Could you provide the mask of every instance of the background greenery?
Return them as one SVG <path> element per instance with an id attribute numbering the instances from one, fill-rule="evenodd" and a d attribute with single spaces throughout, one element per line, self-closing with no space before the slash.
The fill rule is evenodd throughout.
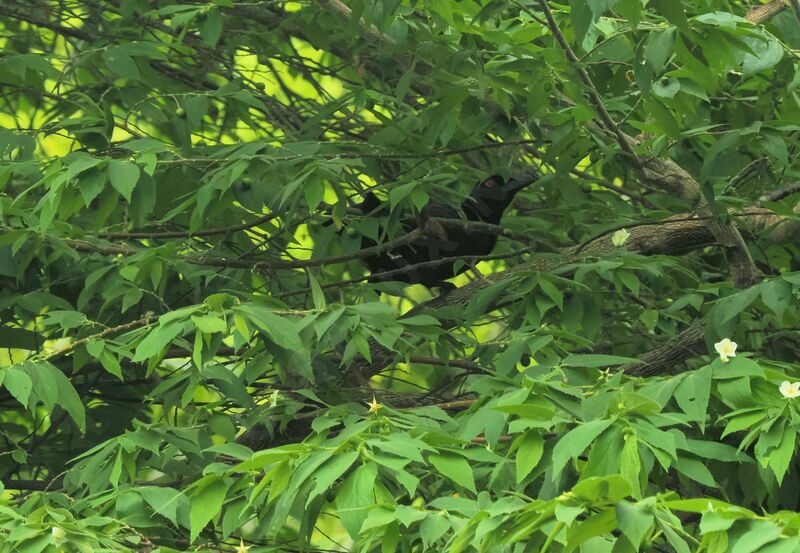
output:
<path id="1" fill-rule="evenodd" d="M 782 396 L 780 382 L 800 380 L 800 265 L 797 244 L 800 4 L 784 0 L 760 4 L 729 0 L 420 0 L 193 1 L 173 0 L 4 0 L 0 5 L 0 506 L 0 552 L 194 551 L 569 552 L 691 551 L 784 553 L 800 550 L 799 400 Z M 455 280 L 455 291 L 364 281 L 360 235 L 388 241 L 399 237 L 399 217 L 435 201 L 457 202 L 485 175 L 519 176 L 542 174 L 508 209 L 495 253 Z M 363 217 L 351 208 L 369 187 L 392 209 L 389 218 Z M 727 336 L 738 344 L 737 356 L 724 364 L 712 345 Z"/>

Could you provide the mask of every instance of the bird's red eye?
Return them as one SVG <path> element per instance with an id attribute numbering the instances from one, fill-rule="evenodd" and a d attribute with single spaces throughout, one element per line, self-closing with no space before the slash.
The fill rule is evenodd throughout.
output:
<path id="1" fill-rule="evenodd" d="M 494 184 L 494 181 L 490 180 L 487 180 L 483 182 L 483 186 L 487 188 L 491 188 Z"/>

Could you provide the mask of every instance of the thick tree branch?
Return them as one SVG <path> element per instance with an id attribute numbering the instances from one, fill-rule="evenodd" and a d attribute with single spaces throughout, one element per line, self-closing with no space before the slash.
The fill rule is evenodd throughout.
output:
<path id="1" fill-rule="evenodd" d="M 509 270 L 488 275 L 433 299 L 409 311 L 403 316 L 412 316 L 428 310 L 457 305 L 466 306 L 477 293 L 491 285 L 512 278 L 518 274 L 532 271 L 547 272 L 566 264 L 606 254 L 617 248 L 612 242 L 610 235 L 605 234 L 585 244 L 566 248 L 558 254 L 536 257 L 529 262 L 520 264 Z M 706 219 L 691 215 L 681 214 L 659 222 L 630 227 L 630 237 L 625 244 L 626 250 L 644 255 L 674 255 L 684 253 L 716 243 L 716 239 L 711 232 Z M 741 213 L 742 224 L 754 235 L 761 235 L 763 240 L 776 244 L 792 241 L 800 230 L 800 220 L 780 216 L 769 210 L 761 208 L 751 208 Z M 348 382 L 357 382 L 376 374 L 395 361 L 395 354 L 375 342 L 371 342 L 371 364 L 362 359 L 352 364 L 342 378 Z M 649 367 L 664 368 L 647 356 Z M 495 308 L 494 304 L 487 306 L 487 311 Z M 800 212 L 800 206 L 795 210 Z"/>
<path id="2" fill-rule="evenodd" d="M 640 356 L 638 362 L 620 367 L 621 370 L 632 376 L 651 376 L 666 373 L 687 359 L 702 352 L 706 323 L 705 319 L 696 321 L 684 330 L 664 344 Z"/>
<path id="3" fill-rule="evenodd" d="M 790 6 L 790 0 L 772 0 L 766 4 L 754 7 L 749 11 L 745 17 L 745 19 L 754 24 L 764 24 L 772 18 L 783 11 Z M 798 0 L 794 0 L 795 5 Z"/>
<path id="4" fill-rule="evenodd" d="M 335 264 L 386 252 L 403 246 L 425 237 L 429 226 L 438 225 L 448 228 L 458 228 L 471 230 L 482 233 L 500 236 L 535 245 L 541 251 L 546 251 L 549 246 L 526 234 L 513 231 L 498 225 L 476 221 L 431 217 L 424 221 L 424 225 L 395 239 L 391 240 L 347 254 L 318 259 L 300 260 L 276 260 L 254 261 L 216 257 L 177 255 L 175 259 L 196 265 L 229 268 L 274 270 L 308 268 Z M 222 234 L 251 227 L 275 217 L 271 215 L 247 224 L 193 233 L 178 232 L 174 233 L 106 233 L 98 237 L 115 236 L 121 238 L 132 239 L 205 236 L 216 234 Z M 60 239 L 77 251 L 99 253 L 105 255 L 120 255 L 128 257 L 143 253 L 145 250 L 124 245 L 114 244 L 104 246 L 84 240 L 70 239 Z M 388 273 L 394 274 L 410 271 L 411 267 L 405 267 Z M 432 261 L 436 264 L 448 261 L 444 259 Z M 462 258 L 451 258 L 455 261 Z M 1 236 L 4 229 L 0 229 Z"/>

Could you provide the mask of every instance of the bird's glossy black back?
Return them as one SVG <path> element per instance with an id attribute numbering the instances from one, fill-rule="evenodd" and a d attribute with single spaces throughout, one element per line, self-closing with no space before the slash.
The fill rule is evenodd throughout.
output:
<path id="1" fill-rule="evenodd" d="M 505 210 L 510 204 L 516 193 L 533 181 L 520 182 L 512 179 L 507 182 L 499 175 L 492 175 L 476 183 L 468 196 L 459 207 L 439 202 L 430 202 L 418 217 L 407 217 L 402 220 L 403 229 L 408 233 L 417 228 L 421 220 L 425 222 L 425 236 L 391 250 L 362 258 L 373 274 L 398 269 L 404 270 L 376 280 L 394 280 L 431 286 L 441 285 L 444 281 L 466 270 L 470 266 L 462 264 L 454 270 L 454 260 L 417 268 L 419 264 L 446 258 L 480 257 L 490 254 L 497 242 L 497 235 L 465 226 L 438 223 L 430 218 L 457 219 L 498 224 Z M 364 214 L 380 215 L 388 212 L 375 195 L 368 191 L 359 207 Z M 367 248 L 377 243 L 364 235 L 361 248 Z"/>

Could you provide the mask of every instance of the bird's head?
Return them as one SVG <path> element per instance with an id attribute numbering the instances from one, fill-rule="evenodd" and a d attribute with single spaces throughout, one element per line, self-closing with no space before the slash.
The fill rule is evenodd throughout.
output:
<path id="1" fill-rule="evenodd" d="M 504 211 L 512 201 L 517 192 L 534 182 L 535 178 L 528 178 L 520 180 L 512 178 L 506 181 L 500 175 L 492 175 L 478 182 L 473 188 L 470 194 L 471 198 L 475 201 L 480 211 L 482 216 L 485 220 L 494 219 L 498 220 Z"/>

